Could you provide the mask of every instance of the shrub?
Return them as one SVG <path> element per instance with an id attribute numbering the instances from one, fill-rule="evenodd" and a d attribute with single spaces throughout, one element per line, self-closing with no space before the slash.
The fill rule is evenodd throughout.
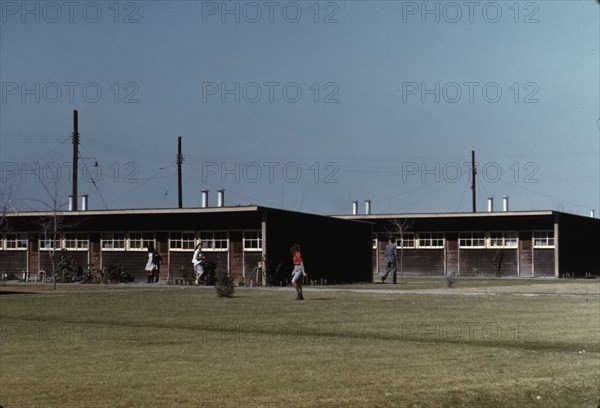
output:
<path id="1" fill-rule="evenodd" d="M 67 251 L 63 249 L 60 253 L 58 258 L 57 271 L 61 278 L 63 282 L 72 282 L 75 278 L 75 269 L 74 265 L 73 258 Z"/>
<path id="2" fill-rule="evenodd" d="M 91 284 L 126 283 L 134 282 L 134 276 L 121 265 L 110 265 L 107 267 L 100 269 L 94 268 L 93 265 L 88 265 L 82 275 L 82 283 Z"/>
<path id="3" fill-rule="evenodd" d="M 228 273 L 224 271 L 220 270 L 216 272 L 215 277 L 216 277 L 215 288 L 219 297 L 229 297 L 229 298 L 233 297 L 235 289 L 232 281 Z"/>
<path id="4" fill-rule="evenodd" d="M 204 273 L 202 277 L 203 280 L 206 285 L 213 285 L 217 284 L 216 281 L 217 280 L 216 273 L 216 263 L 213 261 L 208 259 L 205 261 L 204 268 Z"/>

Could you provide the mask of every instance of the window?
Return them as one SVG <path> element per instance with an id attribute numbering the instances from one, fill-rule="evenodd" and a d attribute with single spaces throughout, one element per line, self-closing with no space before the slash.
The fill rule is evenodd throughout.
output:
<path id="1" fill-rule="evenodd" d="M 4 248 L 7 250 L 26 250 L 28 245 L 27 234 L 21 233 L 8 233 L 5 235 L 6 241 Z"/>
<path id="2" fill-rule="evenodd" d="M 125 233 L 103 233 L 101 237 L 101 246 L 102 250 L 125 250 Z"/>
<path id="3" fill-rule="evenodd" d="M 151 247 L 154 248 L 155 246 L 154 233 L 148 232 L 130 232 L 129 235 L 129 245 L 128 249 L 133 250 L 139 250 L 141 251 L 146 250 Z"/>
<path id="4" fill-rule="evenodd" d="M 533 244 L 534 248 L 554 248 L 554 231 L 541 231 L 539 232 L 533 232 Z"/>
<path id="5" fill-rule="evenodd" d="M 489 247 L 494 248 L 517 248 L 518 237 L 516 232 L 491 232 L 489 235 Z"/>
<path id="6" fill-rule="evenodd" d="M 228 237 L 226 232 L 200 232 L 200 239 L 203 245 L 203 250 L 208 251 L 228 251 Z"/>
<path id="7" fill-rule="evenodd" d="M 396 242 L 397 248 L 415 248 L 415 234 L 413 233 L 403 233 L 401 238 L 399 237 L 398 237 Z"/>
<path id="8" fill-rule="evenodd" d="M 418 233 L 418 248 L 427 248 L 429 249 L 434 248 L 444 248 L 444 237 L 443 233 Z"/>
<path id="9" fill-rule="evenodd" d="M 194 250 L 195 246 L 196 237 L 194 232 L 173 232 L 169 234 L 169 250 Z"/>
<path id="10" fill-rule="evenodd" d="M 459 248 L 485 248 L 485 233 L 481 232 L 474 232 L 472 233 L 461 233 L 459 236 Z"/>
<path id="11" fill-rule="evenodd" d="M 44 238 L 40 238 L 39 245 L 40 250 L 48 250 L 46 251 L 62 249 L 61 248 L 61 243 L 60 234 L 58 233 L 55 235 L 57 239 L 53 239 L 54 234 L 50 233 Z"/>
<path id="12" fill-rule="evenodd" d="M 243 245 L 244 251 L 262 251 L 262 231 L 245 231 L 243 238 Z"/>
<path id="13" fill-rule="evenodd" d="M 89 246 L 89 240 L 87 234 L 81 233 L 65 233 L 64 238 L 64 247 L 68 250 L 87 250 Z"/>

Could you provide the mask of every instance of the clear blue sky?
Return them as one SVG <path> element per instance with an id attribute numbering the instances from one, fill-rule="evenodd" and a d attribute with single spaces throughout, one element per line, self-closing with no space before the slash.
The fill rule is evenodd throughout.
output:
<path id="1" fill-rule="evenodd" d="M 216 190 L 224 187 L 226 205 L 255 204 L 323 214 L 349 213 L 352 201 L 371 199 L 374 213 L 471 211 L 469 162 L 475 149 L 479 172 L 477 178 L 478 209 L 484 210 L 487 196 L 494 196 L 498 208 L 504 195 L 510 196 L 510 210 L 557 210 L 586 215 L 600 207 L 600 168 L 599 4 L 594 0 L 465 2 L 355 1 L 240 2 L 236 1 L 84 1 L 68 6 L 64 2 L 0 1 L 0 14 L 0 78 L 2 85 L 0 121 L 0 154 L 3 194 L 17 210 L 38 209 L 49 199 L 43 185 L 59 189 L 63 203 L 70 191 L 72 110 L 79 110 L 80 168 L 89 167 L 91 178 L 80 176 L 79 193 L 90 193 L 90 208 L 177 207 L 176 151 L 178 135 L 183 137 L 184 207 L 199 206 L 201 189 L 210 189 L 210 205 L 216 204 Z"/>

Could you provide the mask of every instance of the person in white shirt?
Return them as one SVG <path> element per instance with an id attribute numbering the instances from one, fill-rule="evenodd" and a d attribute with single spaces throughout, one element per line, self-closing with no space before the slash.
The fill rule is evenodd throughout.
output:
<path id="1" fill-rule="evenodd" d="M 196 277 L 194 285 L 200 285 L 200 279 L 204 273 L 204 269 L 205 257 L 202 253 L 202 244 L 201 242 L 197 244 L 194 252 L 192 262 L 194 266 L 194 270 Z"/>

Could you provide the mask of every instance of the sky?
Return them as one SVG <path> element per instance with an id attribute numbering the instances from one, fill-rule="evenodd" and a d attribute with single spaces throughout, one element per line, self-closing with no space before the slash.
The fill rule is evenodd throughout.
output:
<path id="1" fill-rule="evenodd" d="M 81 1 L 0 1 L 0 168 L 2 205 L 13 211 L 52 209 L 55 198 L 63 209 L 71 192 L 73 110 L 79 112 L 79 194 L 89 194 L 89 209 L 177 208 L 177 142 L 182 137 L 183 206 L 200 207 L 202 189 L 209 189 L 209 205 L 216 206 L 217 190 L 225 189 L 225 205 L 257 205 L 322 214 L 349 214 L 356 199 L 361 213 L 370 199 L 373 213 L 472 212 L 471 152 L 475 151 L 477 211 L 487 210 L 487 197 L 494 197 L 496 210 L 507 195 L 510 211 L 553 210 L 600 217 L 600 6 L 596 0 L 542 1 Z"/>

